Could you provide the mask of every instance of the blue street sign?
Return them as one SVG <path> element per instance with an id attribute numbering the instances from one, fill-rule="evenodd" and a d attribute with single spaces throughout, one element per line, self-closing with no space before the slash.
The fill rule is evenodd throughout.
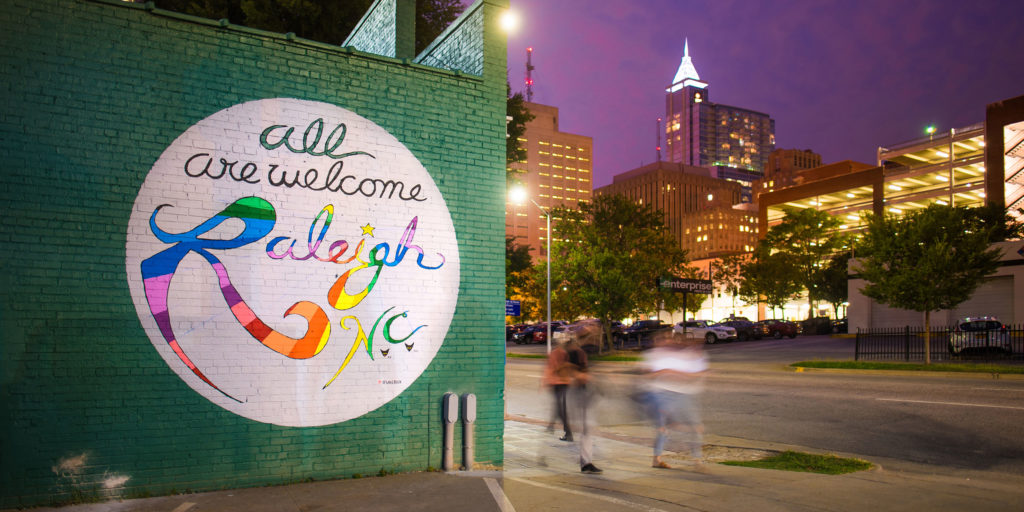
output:
<path id="1" fill-rule="evenodd" d="M 521 310 L 521 302 L 517 300 L 506 300 L 506 316 L 520 316 Z"/>

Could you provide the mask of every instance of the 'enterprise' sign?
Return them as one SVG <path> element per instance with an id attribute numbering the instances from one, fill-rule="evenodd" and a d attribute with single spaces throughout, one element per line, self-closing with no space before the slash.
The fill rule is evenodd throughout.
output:
<path id="1" fill-rule="evenodd" d="M 659 288 L 671 290 L 675 292 L 706 294 L 713 294 L 713 283 L 711 280 L 695 279 L 673 278 L 663 278 L 658 281 Z"/>

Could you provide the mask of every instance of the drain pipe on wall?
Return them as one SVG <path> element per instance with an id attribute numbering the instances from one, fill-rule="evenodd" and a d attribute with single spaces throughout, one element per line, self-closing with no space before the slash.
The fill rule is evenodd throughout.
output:
<path id="1" fill-rule="evenodd" d="M 463 459 L 464 469 L 468 471 L 473 469 L 474 465 L 474 424 L 476 417 L 476 398 L 474 394 L 465 394 L 463 397 L 463 425 L 464 429 L 463 438 L 464 449 L 463 454 Z"/>
<path id="2" fill-rule="evenodd" d="M 443 456 L 442 469 L 445 471 L 452 471 L 454 465 L 453 460 L 454 428 L 454 424 L 458 418 L 458 395 L 449 392 L 444 395 L 443 400 L 443 421 L 444 419 Z"/>

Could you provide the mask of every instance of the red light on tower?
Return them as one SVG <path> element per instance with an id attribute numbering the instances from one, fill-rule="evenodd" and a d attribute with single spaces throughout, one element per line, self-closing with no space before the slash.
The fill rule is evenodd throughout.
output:
<path id="1" fill-rule="evenodd" d="M 533 84 L 532 71 L 534 70 L 534 66 L 532 64 L 532 57 L 533 47 L 528 47 L 527 50 L 526 73 L 526 77 L 525 81 L 527 88 L 527 100 L 532 102 L 533 96 L 532 86 Z"/>
<path id="2" fill-rule="evenodd" d="M 660 162 L 662 157 L 661 152 L 661 126 L 662 118 L 658 117 L 656 123 L 656 151 L 657 159 L 656 161 Z"/>

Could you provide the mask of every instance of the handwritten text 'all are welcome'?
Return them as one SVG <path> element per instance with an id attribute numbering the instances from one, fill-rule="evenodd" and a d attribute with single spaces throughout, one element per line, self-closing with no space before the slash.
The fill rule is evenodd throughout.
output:
<path id="1" fill-rule="evenodd" d="M 341 122 L 323 139 L 324 122 L 321 117 L 308 124 L 299 144 L 293 142 L 294 127 L 274 125 L 262 130 L 260 137 L 260 145 L 267 150 L 275 150 L 282 146 L 292 153 L 326 156 L 334 160 L 333 164 L 324 172 L 316 168 L 300 169 L 279 169 L 279 164 L 269 164 L 262 169 L 256 162 L 242 162 L 221 157 L 217 158 L 219 165 L 214 163 L 214 156 L 209 153 L 198 153 L 190 157 L 184 165 L 184 171 L 187 176 L 194 178 L 205 176 L 215 180 L 227 177 L 237 182 L 256 184 L 261 182 L 261 171 L 266 171 L 266 180 L 271 186 L 292 188 L 297 187 L 315 191 L 339 192 L 349 196 L 361 195 L 370 198 L 391 199 L 395 198 L 405 201 L 425 201 L 427 197 L 421 197 L 422 189 L 421 184 L 413 184 L 407 188 L 403 181 L 344 174 L 344 158 L 357 156 L 375 159 L 374 155 L 364 151 L 338 152 L 346 136 L 347 126 Z"/>

